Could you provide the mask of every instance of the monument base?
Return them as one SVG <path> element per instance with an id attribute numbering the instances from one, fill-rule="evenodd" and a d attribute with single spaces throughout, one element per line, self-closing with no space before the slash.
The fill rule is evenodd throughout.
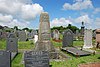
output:
<path id="1" fill-rule="evenodd" d="M 53 45 L 51 41 L 37 41 L 37 43 L 35 45 L 35 51 L 48 51 L 49 53 L 50 60 L 51 59 L 57 59 L 58 58 L 58 54 L 55 50 Z"/>

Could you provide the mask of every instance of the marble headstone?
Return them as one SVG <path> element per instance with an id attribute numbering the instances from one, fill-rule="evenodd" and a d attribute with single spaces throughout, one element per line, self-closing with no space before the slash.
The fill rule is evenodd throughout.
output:
<path id="1" fill-rule="evenodd" d="M 38 35 L 34 35 L 34 42 L 35 44 L 38 40 Z"/>
<path id="2" fill-rule="evenodd" d="M 60 36 L 60 34 L 58 30 L 56 28 L 53 32 L 53 39 L 58 40 L 59 40 Z"/>
<path id="3" fill-rule="evenodd" d="M 73 32 L 69 29 L 65 31 L 63 35 L 63 42 L 62 40 L 63 46 L 61 47 L 68 47 L 73 46 Z"/>
<path id="4" fill-rule="evenodd" d="M 93 47 L 92 42 L 92 30 L 90 29 L 86 29 L 84 32 L 84 44 L 83 48 L 92 48 Z"/>

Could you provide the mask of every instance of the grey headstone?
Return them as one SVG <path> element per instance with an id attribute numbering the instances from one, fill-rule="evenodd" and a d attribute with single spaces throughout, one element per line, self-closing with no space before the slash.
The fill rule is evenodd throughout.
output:
<path id="1" fill-rule="evenodd" d="M 0 39 L 2 39 L 2 38 L 1 35 L 2 37 L 2 32 L 0 30 Z"/>
<path id="2" fill-rule="evenodd" d="M 96 38 L 96 30 L 92 33 L 92 37 L 95 38 Z"/>
<path id="3" fill-rule="evenodd" d="M 32 30 L 31 33 L 32 38 L 34 35 L 37 35 L 37 31 L 36 30 Z"/>
<path id="4" fill-rule="evenodd" d="M 73 44 L 73 32 L 69 29 L 65 31 L 63 37 L 63 42 L 62 40 L 63 46 L 61 47 L 66 47 L 74 45 Z"/>
<path id="5" fill-rule="evenodd" d="M 2 51 L 0 51 L 0 67 L 11 67 L 11 57 L 10 52 Z"/>
<path id="6" fill-rule="evenodd" d="M 19 41 L 26 41 L 27 38 L 26 35 L 25 31 L 19 31 L 18 34 Z"/>
<path id="7" fill-rule="evenodd" d="M 46 51 L 32 51 L 28 52 L 25 52 L 24 59 L 25 63 L 25 67 L 49 67 L 49 53 Z"/>
<path id="8" fill-rule="evenodd" d="M 14 33 L 10 33 L 7 38 L 7 42 L 6 51 L 14 52 L 18 52 L 18 40 L 15 35 Z"/>
<path id="9" fill-rule="evenodd" d="M 55 50 L 50 40 L 51 38 L 51 32 L 50 27 L 49 16 L 47 12 L 43 12 L 42 14 L 41 12 L 40 19 L 39 32 L 39 38 L 35 46 L 36 51 L 37 50 L 41 50 L 39 51 L 43 50 L 44 52 L 44 50 L 51 51 L 55 51 Z"/>

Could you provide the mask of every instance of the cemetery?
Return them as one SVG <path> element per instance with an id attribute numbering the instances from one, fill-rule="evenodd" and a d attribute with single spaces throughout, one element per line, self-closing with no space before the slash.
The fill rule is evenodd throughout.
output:
<path id="1" fill-rule="evenodd" d="M 97 29 L 94 37 L 92 34 L 92 29 L 85 29 L 84 23 L 82 22 L 81 32 L 80 33 L 77 29 L 76 33 L 72 33 L 74 32 L 70 29 L 67 29 L 63 31 L 63 34 L 62 34 L 56 29 L 53 30 L 53 34 L 52 35 L 50 30 L 49 14 L 46 12 L 42 12 L 40 15 L 40 23 L 39 27 L 38 32 L 36 30 L 32 30 L 31 32 L 25 30 L 19 31 L 21 30 L 15 30 L 12 32 L 8 32 L 0 31 L 0 67 L 79 67 L 77 66 L 81 67 L 81 64 L 96 63 L 100 63 L 100 29 Z M 2 34 L 5 33 L 6 35 Z M 95 37 L 95 39 L 92 38 Z M 100 64 L 97 65 L 100 66 Z M 81 37 L 82 39 L 79 38 Z M 74 38 L 75 36 L 75 40 Z"/>

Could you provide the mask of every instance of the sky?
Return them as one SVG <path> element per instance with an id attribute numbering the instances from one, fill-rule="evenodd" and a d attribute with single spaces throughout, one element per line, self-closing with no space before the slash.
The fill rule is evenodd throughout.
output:
<path id="1" fill-rule="evenodd" d="M 81 28 L 81 22 L 83 21 L 85 24 L 85 28 L 89 29 L 93 29 L 100 28 L 100 0 L 0 0 L 0 25 L 5 26 L 11 27 L 18 26 L 18 28 L 22 28 L 20 29 L 27 27 L 31 29 L 35 29 L 39 28 L 39 19 L 41 12 L 48 12 L 50 19 L 50 27 L 59 26 L 65 26 L 65 27 L 69 24 L 71 24 L 78 27 L 79 28 Z"/>

